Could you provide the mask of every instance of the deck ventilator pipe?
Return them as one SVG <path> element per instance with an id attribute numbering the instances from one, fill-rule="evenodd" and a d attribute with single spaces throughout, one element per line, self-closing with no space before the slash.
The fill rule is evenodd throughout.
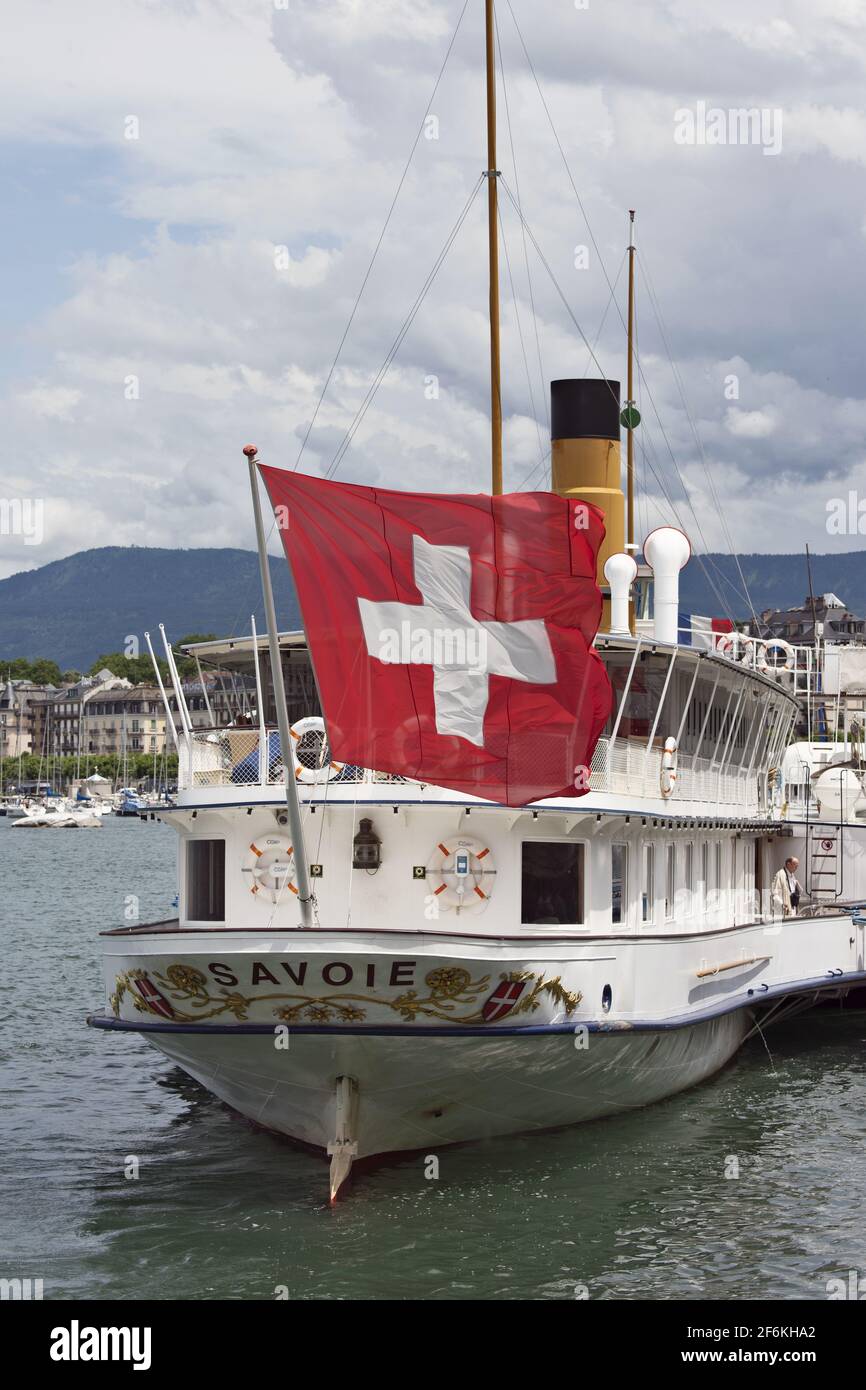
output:
<path id="1" fill-rule="evenodd" d="M 654 635 L 657 641 L 676 645 L 678 641 L 679 573 L 691 557 L 691 545 L 686 535 L 681 531 L 672 527 L 660 527 L 652 531 L 645 540 L 643 549 L 645 559 L 653 570 L 654 580 L 653 604 L 654 616 Z"/>
<path id="2" fill-rule="evenodd" d="M 631 631 L 629 617 L 632 585 L 637 575 L 637 564 L 633 556 L 623 553 L 616 553 L 609 556 L 604 563 L 603 572 L 610 586 L 611 598 L 609 631 L 612 635 L 631 636 Z"/>

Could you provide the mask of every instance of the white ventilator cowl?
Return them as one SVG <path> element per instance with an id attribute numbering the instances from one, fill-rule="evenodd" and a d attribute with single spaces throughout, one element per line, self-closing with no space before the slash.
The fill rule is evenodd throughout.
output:
<path id="1" fill-rule="evenodd" d="M 644 555 L 654 574 L 653 608 L 654 612 L 654 637 L 659 641 L 676 644 L 678 639 L 679 573 L 691 556 L 691 547 L 687 536 L 680 530 L 670 527 L 661 527 L 651 532 L 644 542 Z"/>
<path id="2" fill-rule="evenodd" d="M 611 593 L 610 634 L 625 635 L 630 634 L 629 617 L 629 598 L 631 586 L 637 574 L 637 565 L 635 559 L 629 554 L 620 552 L 610 555 L 604 565 L 603 573 L 610 587 Z"/>

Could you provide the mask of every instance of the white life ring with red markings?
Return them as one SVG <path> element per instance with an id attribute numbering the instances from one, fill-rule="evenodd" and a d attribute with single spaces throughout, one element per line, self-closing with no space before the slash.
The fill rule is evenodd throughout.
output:
<path id="1" fill-rule="evenodd" d="M 433 885 L 431 894 L 441 910 L 454 910 L 458 913 L 482 909 L 491 898 L 496 871 L 490 849 L 477 840 L 464 837 L 455 837 L 438 843 L 427 869 L 428 876 Z"/>
<path id="2" fill-rule="evenodd" d="M 669 798 L 675 790 L 677 778 L 677 757 L 678 747 L 676 739 L 669 736 L 665 741 L 664 745 L 660 775 L 660 788 L 663 798 Z"/>
<path id="3" fill-rule="evenodd" d="M 306 784 L 321 784 L 331 780 L 343 770 L 345 764 L 326 759 L 330 752 L 324 721 L 320 716 L 310 716 L 300 720 L 291 726 L 290 733 L 293 743 L 292 754 L 296 781 Z M 312 766 L 309 761 L 303 761 L 299 755 L 304 737 L 313 734 L 317 735 L 319 739 L 318 752 L 315 756 L 321 760 Z"/>
<path id="4" fill-rule="evenodd" d="M 752 665 L 757 646 L 754 638 L 735 630 L 719 635 L 715 638 L 714 649 L 717 653 L 733 661 L 748 665 Z"/>
<path id="5" fill-rule="evenodd" d="M 272 835 L 262 835 L 250 844 L 248 858 L 242 869 L 242 873 L 249 876 L 250 891 L 253 895 L 274 903 L 284 900 L 286 890 L 297 895 L 298 889 L 294 881 L 294 854 L 292 842 L 284 836 Z"/>
<path id="6" fill-rule="evenodd" d="M 784 671 L 791 671 L 794 666 L 794 650 L 788 642 L 780 638 L 772 638 L 761 644 L 758 651 L 757 664 L 759 670 L 765 674 L 777 675 Z M 769 653 L 774 649 L 784 653 L 784 660 L 780 662 L 770 662 Z"/>

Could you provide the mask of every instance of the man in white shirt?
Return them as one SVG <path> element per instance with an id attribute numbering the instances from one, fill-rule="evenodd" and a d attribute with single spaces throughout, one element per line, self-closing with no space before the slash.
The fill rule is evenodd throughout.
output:
<path id="1" fill-rule="evenodd" d="M 789 857 L 773 879 L 772 892 L 774 907 L 782 912 L 785 917 L 795 916 L 799 906 L 802 888 L 796 876 L 796 871 L 800 865 L 796 857 Z"/>

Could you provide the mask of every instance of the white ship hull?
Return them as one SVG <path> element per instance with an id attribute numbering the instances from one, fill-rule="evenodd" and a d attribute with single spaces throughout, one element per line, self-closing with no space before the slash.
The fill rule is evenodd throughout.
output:
<path id="1" fill-rule="evenodd" d="M 338 1133 L 338 1079 L 350 1082 L 356 1104 L 351 1136 L 354 1157 L 420 1149 L 584 1122 L 652 1103 L 703 1081 L 729 1061 L 759 1019 L 810 1002 L 823 990 L 845 988 L 864 972 L 864 931 L 840 915 L 817 923 L 808 919 L 655 936 L 551 937 L 530 943 L 443 932 L 186 932 L 173 926 L 114 933 L 106 938 L 106 985 L 110 1008 L 98 1025 L 138 1031 L 237 1112 L 263 1126 L 325 1151 Z"/>
<path id="2" fill-rule="evenodd" d="M 456 1037 L 293 1036 L 287 1052 L 276 1052 L 271 1036 L 150 1035 L 158 1048 L 236 1111 L 259 1124 L 324 1151 L 336 1133 L 335 1083 L 338 1076 L 351 1076 L 359 1088 L 357 1157 L 428 1148 L 574 1124 L 641 1107 L 705 1080 L 726 1063 L 739 1047 L 751 1023 L 743 1013 L 737 1013 L 673 1031 L 594 1034 L 585 1048 L 576 1047 L 574 1033 Z"/>

